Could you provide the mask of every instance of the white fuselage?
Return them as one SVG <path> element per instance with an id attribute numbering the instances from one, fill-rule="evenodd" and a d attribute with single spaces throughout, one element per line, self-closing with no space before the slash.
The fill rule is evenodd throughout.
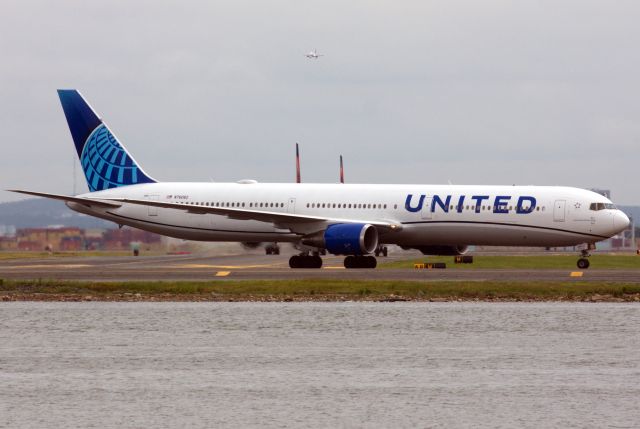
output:
<path id="1" fill-rule="evenodd" d="M 566 187 L 509 186 L 397 185 L 222 183 L 154 183 L 121 187 L 83 195 L 92 198 L 127 198 L 195 205 L 288 213 L 364 222 L 387 221 L 402 225 L 400 230 L 380 234 L 380 242 L 405 246 L 439 245 L 558 246 L 565 246 L 596 242 L 612 236 L 628 226 L 628 219 L 622 212 L 614 208 L 608 199 L 591 191 Z M 299 242 L 303 234 L 315 231 L 296 231 L 268 222 L 232 219 L 224 215 L 188 213 L 184 210 L 125 204 L 118 208 L 100 209 L 90 208 L 74 203 L 67 203 L 72 209 L 118 223 L 174 237 L 192 240 L 254 242 L 258 241 Z"/>

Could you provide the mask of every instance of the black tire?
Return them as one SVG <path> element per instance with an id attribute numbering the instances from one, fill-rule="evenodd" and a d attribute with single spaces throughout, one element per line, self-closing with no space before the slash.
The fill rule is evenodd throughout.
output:
<path id="1" fill-rule="evenodd" d="M 300 268 L 300 256 L 296 255 L 293 255 L 289 260 L 289 264 L 290 268 Z"/>
<path id="2" fill-rule="evenodd" d="M 280 249 L 279 247 L 275 249 L 273 253 L 273 254 L 278 255 L 280 254 Z"/>
<path id="3" fill-rule="evenodd" d="M 384 247 L 383 248 L 382 253 L 384 257 L 387 257 L 388 255 L 388 250 L 386 246 Z"/>
<path id="4" fill-rule="evenodd" d="M 367 267 L 365 268 L 375 269 L 377 265 L 377 261 L 375 257 L 371 256 L 367 256 L 364 262 L 366 263 L 364 265 Z"/>
<path id="5" fill-rule="evenodd" d="M 316 256 L 312 258 L 313 262 L 313 268 L 319 269 L 323 267 L 322 266 L 323 262 L 321 257 L 320 256 Z"/>
<path id="6" fill-rule="evenodd" d="M 580 269 L 588 269 L 590 265 L 590 263 L 588 259 L 584 258 L 580 258 L 577 262 L 577 267 Z"/>
<path id="7" fill-rule="evenodd" d="M 346 256 L 344 260 L 344 267 L 348 269 L 355 268 L 355 258 L 352 256 Z"/>

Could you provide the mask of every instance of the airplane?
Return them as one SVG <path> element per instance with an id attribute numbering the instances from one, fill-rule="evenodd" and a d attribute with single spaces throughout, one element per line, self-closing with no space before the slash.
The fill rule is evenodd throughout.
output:
<path id="1" fill-rule="evenodd" d="M 209 241 L 262 242 L 291 242 L 301 253 L 289 259 L 290 268 L 322 268 L 321 251 L 343 256 L 345 268 L 376 268 L 377 262 L 372 254 L 379 245 L 394 244 L 406 249 L 417 249 L 426 255 L 459 255 L 465 253 L 469 245 L 546 247 L 586 245 L 577 264 L 580 269 L 589 268 L 589 251 L 595 249 L 596 242 L 612 237 L 628 227 L 630 219 L 606 197 L 591 191 L 570 187 L 542 186 L 422 185 L 361 184 L 259 183 L 254 180 L 242 180 L 236 183 L 181 183 L 159 182 L 146 173 L 77 90 L 57 90 L 89 189 L 88 193 L 72 196 L 16 189 L 10 191 L 64 201 L 73 210 L 117 223 L 181 239 Z"/>
<path id="2" fill-rule="evenodd" d="M 305 54 L 305 57 L 309 59 L 320 59 L 318 58 L 325 55 L 323 54 L 319 54 L 317 53 L 317 49 L 313 49 L 315 50 L 309 52 Z"/>

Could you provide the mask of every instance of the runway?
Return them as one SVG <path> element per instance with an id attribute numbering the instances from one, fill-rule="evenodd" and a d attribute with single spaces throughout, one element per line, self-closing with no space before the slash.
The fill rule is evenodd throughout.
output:
<path id="1" fill-rule="evenodd" d="M 124 256 L 76 257 L 63 257 L 35 259 L 13 259 L 0 261 L 0 278 L 29 280 L 43 279 L 100 281 L 173 280 L 177 281 L 228 280 L 287 280 L 310 279 L 345 280 L 428 281 L 599 281 L 640 283 L 640 270 L 628 269 L 600 269 L 593 267 L 576 275 L 577 271 L 558 269 L 431 269 L 344 269 L 342 257 L 329 256 L 323 257 L 324 265 L 322 269 L 289 269 L 288 264 L 288 255 L 269 256 L 261 254 L 244 254 L 225 256 L 201 255 Z M 406 253 L 379 259 L 379 263 L 409 258 Z"/>

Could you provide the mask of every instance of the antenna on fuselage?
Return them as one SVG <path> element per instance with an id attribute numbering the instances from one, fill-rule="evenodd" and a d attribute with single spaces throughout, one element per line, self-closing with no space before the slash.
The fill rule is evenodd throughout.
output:
<path id="1" fill-rule="evenodd" d="M 344 184 L 344 174 L 343 161 L 343 157 L 344 156 L 340 155 L 340 183 Z"/>
<path id="2" fill-rule="evenodd" d="M 296 183 L 301 183 L 300 160 L 299 151 L 299 145 L 300 144 L 296 143 Z"/>

